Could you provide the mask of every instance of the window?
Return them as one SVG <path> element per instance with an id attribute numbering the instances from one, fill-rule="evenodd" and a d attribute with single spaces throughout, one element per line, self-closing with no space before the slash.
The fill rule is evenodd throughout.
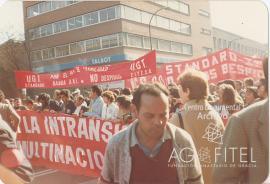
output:
<path id="1" fill-rule="evenodd" d="M 212 51 L 212 49 L 207 47 L 202 47 L 203 55 L 207 55 L 211 53 Z"/>
<path id="2" fill-rule="evenodd" d="M 208 17 L 210 16 L 209 12 L 205 11 L 206 10 L 199 9 L 198 13 L 203 16 Z"/>
<path id="3" fill-rule="evenodd" d="M 86 51 L 91 51 L 101 49 L 100 38 L 96 38 L 94 39 L 86 40 Z"/>
<path id="4" fill-rule="evenodd" d="M 82 27 L 82 16 L 77 16 L 79 17 L 73 17 L 75 18 L 68 19 L 68 29 L 70 30 L 75 29 L 81 27 Z"/>
<path id="5" fill-rule="evenodd" d="M 40 13 L 44 13 L 50 11 L 51 9 L 51 1 L 46 1 L 39 4 L 39 11 Z"/>
<path id="6" fill-rule="evenodd" d="M 163 6 L 168 6 L 168 1 L 166 0 L 155 0 L 154 2 Z"/>
<path id="7" fill-rule="evenodd" d="M 227 48 L 227 41 L 225 40 L 223 40 L 223 48 Z"/>
<path id="8" fill-rule="evenodd" d="M 219 37 L 217 45 L 218 50 L 219 48 L 220 50 L 222 46 L 221 45 L 221 39 Z"/>
<path id="9" fill-rule="evenodd" d="M 116 17 L 115 7 L 113 7 L 111 8 L 105 9 L 100 11 L 100 22 L 106 21 L 109 20 L 115 19 Z"/>
<path id="10" fill-rule="evenodd" d="M 174 52 L 178 53 L 182 53 L 182 44 L 181 43 L 173 42 L 171 44 L 171 51 Z"/>
<path id="11" fill-rule="evenodd" d="M 213 37 L 214 47 L 215 51 L 217 47 L 216 41 L 216 37 Z"/>
<path id="12" fill-rule="evenodd" d="M 183 48 L 183 54 L 192 55 L 192 46 L 187 44 L 182 44 Z"/>
<path id="13" fill-rule="evenodd" d="M 35 28 L 30 30 L 29 31 L 29 38 L 31 39 L 35 39 L 40 37 L 41 35 L 40 36 L 41 32 L 40 34 L 40 28 Z"/>
<path id="14" fill-rule="evenodd" d="M 71 43 L 70 46 L 70 54 L 76 54 L 80 53 L 85 52 L 85 46 L 84 41 L 80 41 L 82 42 Z"/>
<path id="15" fill-rule="evenodd" d="M 145 12 L 141 12 L 142 19 L 142 23 L 147 24 L 151 23 L 150 22 L 150 20 L 152 15 L 149 13 Z"/>
<path id="16" fill-rule="evenodd" d="M 55 49 L 57 50 L 55 50 L 56 54 L 56 57 L 59 57 L 69 55 L 69 45 L 65 45 L 61 46 L 57 46 Z"/>
<path id="17" fill-rule="evenodd" d="M 125 6 L 125 17 L 126 19 L 138 22 L 142 22 L 141 19 L 141 11 L 128 7 Z"/>
<path id="18" fill-rule="evenodd" d="M 180 2 L 180 12 L 182 13 L 190 15 L 189 14 L 189 5 L 188 5 L 184 3 Z"/>
<path id="19" fill-rule="evenodd" d="M 201 33 L 207 35 L 211 35 L 211 30 L 205 28 L 201 28 Z"/>
<path id="20" fill-rule="evenodd" d="M 180 32 L 180 23 L 176 21 L 172 20 L 170 20 L 170 30 L 171 30 L 175 31 Z"/>
<path id="21" fill-rule="evenodd" d="M 27 8 L 27 16 L 30 17 L 36 16 L 41 14 L 44 13 L 58 9 L 78 2 L 80 1 L 59 1 L 53 0 L 55 1 L 46 1 L 40 2 L 42 1 L 36 1 L 41 3 L 39 3 L 34 5 Z"/>
<path id="22" fill-rule="evenodd" d="M 54 48 L 50 48 L 42 50 L 43 60 L 50 59 L 55 57 L 55 52 Z"/>
<path id="23" fill-rule="evenodd" d="M 180 2 L 173 0 L 169 0 L 168 3 L 168 7 L 174 10 L 180 11 Z"/>
<path id="24" fill-rule="evenodd" d="M 52 1 L 52 10 L 58 9 L 66 6 L 66 1 Z"/>
<path id="25" fill-rule="evenodd" d="M 150 38 L 148 37 L 144 37 L 143 40 L 144 48 L 149 49 L 150 49 L 151 45 L 150 47 Z M 152 48 L 152 49 L 156 49 L 157 51 L 158 47 L 158 40 L 155 38 L 151 38 Z"/>
<path id="26" fill-rule="evenodd" d="M 165 29 L 169 29 L 170 24 L 169 23 L 169 19 L 158 16 L 157 19 L 157 26 Z"/>
<path id="27" fill-rule="evenodd" d="M 142 48 L 143 48 L 143 45 L 142 36 L 130 34 L 128 34 L 128 45 L 131 46 Z"/>
<path id="28" fill-rule="evenodd" d="M 113 7 L 108 9 L 107 10 L 108 20 L 111 20 L 116 18 L 116 16 L 115 7 Z"/>
<path id="29" fill-rule="evenodd" d="M 54 33 L 62 32 L 67 30 L 67 24 L 66 20 L 62 20 L 64 21 L 57 22 L 53 24 L 54 29 Z"/>
<path id="30" fill-rule="evenodd" d="M 42 55 L 40 50 L 38 51 L 33 51 L 31 54 L 31 60 L 34 61 L 38 61 L 42 60 Z"/>
<path id="31" fill-rule="evenodd" d="M 84 15 L 84 25 L 90 25 L 98 23 L 98 12 L 94 12 Z"/>
<path id="32" fill-rule="evenodd" d="M 180 27 L 181 31 L 179 32 L 190 35 L 191 33 L 191 26 L 188 24 L 180 23 Z"/>
<path id="33" fill-rule="evenodd" d="M 106 48 L 118 46 L 118 43 L 117 34 L 113 35 L 111 35 L 102 37 L 102 48 Z"/>
<path id="34" fill-rule="evenodd" d="M 127 34 L 125 33 L 119 33 L 118 36 L 119 42 L 119 46 L 126 46 L 127 44 Z"/>
<path id="35" fill-rule="evenodd" d="M 50 25 L 45 25 L 41 27 L 40 26 L 41 37 L 47 36 L 52 34 L 53 32 L 52 28 L 52 24 L 48 24 Z"/>
<path id="36" fill-rule="evenodd" d="M 39 15 L 39 8 L 38 4 L 35 5 L 28 8 L 28 17 L 36 16 Z"/>
<path id="37" fill-rule="evenodd" d="M 159 50 L 164 51 L 170 51 L 171 49 L 171 45 L 170 41 L 163 40 L 159 40 L 158 42 L 158 46 Z"/>

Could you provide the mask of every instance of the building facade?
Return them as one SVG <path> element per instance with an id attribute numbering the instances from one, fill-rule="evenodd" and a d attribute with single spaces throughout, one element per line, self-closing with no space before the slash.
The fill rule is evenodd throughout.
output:
<path id="1" fill-rule="evenodd" d="M 220 50 L 225 48 L 229 48 L 244 55 L 246 55 L 254 57 L 264 57 L 268 55 L 268 46 L 267 44 L 263 44 L 253 40 L 232 33 L 215 27 L 213 27 L 213 39 L 214 51 Z"/>
<path id="2" fill-rule="evenodd" d="M 149 52 L 151 47 L 157 51 L 157 62 L 159 63 L 191 59 L 204 55 L 213 49 L 213 42 L 211 22 L 208 1 L 193 1 L 183 0 L 179 1 L 169 0 L 164 1 L 61 1 L 23 1 L 26 40 L 31 54 L 32 70 L 38 72 L 51 72 L 65 70 L 78 65 L 89 65 L 106 64 L 132 60 L 137 58 Z M 151 40 L 149 36 L 149 28 L 151 32 Z M 151 19 L 151 27 L 149 25 Z"/>

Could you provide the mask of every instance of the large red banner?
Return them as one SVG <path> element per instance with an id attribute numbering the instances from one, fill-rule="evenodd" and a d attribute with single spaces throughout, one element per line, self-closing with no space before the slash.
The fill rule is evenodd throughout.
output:
<path id="1" fill-rule="evenodd" d="M 105 150 L 108 141 L 112 135 L 121 130 L 124 126 L 120 124 L 116 124 L 110 121 L 99 119 L 82 118 L 77 116 L 71 116 L 57 113 L 26 111 L 18 111 L 22 119 L 20 128 L 20 132 L 18 135 L 18 142 L 21 146 L 26 156 L 31 162 L 33 165 L 56 169 L 75 174 L 89 176 L 97 177 L 102 169 Z"/>
<path id="2" fill-rule="evenodd" d="M 201 57 L 197 59 L 185 61 L 177 61 L 170 63 L 162 64 L 161 66 L 157 66 L 156 74 L 143 77 L 138 77 L 130 79 L 125 81 L 125 86 L 132 89 L 136 88 L 140 84 L 147 82 L 155 82 L 157 81 L 167 85 L 171 83 L 176 83 L 179 75 L 189 68 L 193 68 L 202 71 L 206 73 L 208 77 L 209 83 L 216 83 L 223 80 L 228 79 L 239 80 L 247 77 L 251 77 L 257 79 L 264 78 L 262 67 L 262 59 L 254 58 L 242 55 L 233 51 L 228 49 L 222 50 L 204 57 Z"/>
<path id="3" fill-rule="evenodd" d="M 50 74 L 39 74 L 29 71 L 15 71 L 16 83 L 18 88 L 63 88 L 80 86 L 85 85 L 89 85 L 99 83 L 103 83 L 115 81 L 124 80 L 132 78 L 155 74 L 156 72 L 156 53 L 157 52 L 153 51 L 133 61 L 116 64 L 109 65 L 95 66 L 79 66 L 67 71 L 58 73 Z"/>

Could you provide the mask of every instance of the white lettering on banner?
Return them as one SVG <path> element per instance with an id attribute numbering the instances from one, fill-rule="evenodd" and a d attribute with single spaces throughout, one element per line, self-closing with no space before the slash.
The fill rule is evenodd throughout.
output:
<path id="1" fill-rule="evenodd" d="M 225 51 L 221 52 L 220 52 L 219 56 L 220 62 L 228 61 L 227 60 L 227 52 Z"/>
<path id="2" fill-rule="evenodd" d="M 165 65 L 166 74 L 169 75 L 173 74 L 173 70 L 172 65 Z"/>
<path id="3" fill-rule="evenodd" d="M 67 144 L 66 148 L 66 152 L 65 156 L 66 160 L 66 164 L 69 165 L 70 163 L 71 162 L 75 167 L 77 165 L 75 161 L 74 155 L 72 150 L 71 146 L 68 146 Z"/>
<path id="4" fill-rule="evenodd" d="M 24 83 L 25 88 L 40 88 L 45 87 L 45 84 L 43 83 Z"/>
<path id="5" fill-rule="evenodd" d="M 59 74 L 51 74 L 50 77 L 50 79 L 55 79 L 53 80 L 58 79 L 59 79 Z"/>
<path id="6" fill-rule="evenodd" d="M 74 128 L 75 130 L 76 123 L 74 118 L 70 117 L 66 117 L 67 128 L 69 137 L 75 137 L 76 138 L 77 137 Z"/>
<path id="7" fill-rule="evenodd" d="M 41 81 L 40 80 L 40 76 L 38 75 L 27 75 L 26 77 L 26 81 L 29 83 L 33 82 L 34 83 L 40 83 Z"/>
<path id="8" fill-rule="evenodd" d="M 229 51 L 229 61 L 237 62 L 237 54 Z"/>
<path id="9" fill-rule="evenodd" d="M 119 74 L 115 75 L 102 75 L 101 78 L 101 82 L 104 82 L 116 80 L 122 80 L 122 76 Z"/>
<path id="10" fill-rule="evenodd" d="M 153 73 L 151 69 L 144 69 L 146 70 L 141 70 L 135 71 L 130 73 L 130 77 L 132 78 L 139 77 L 152 74 Z"/>
<path id="11" fill-rule="evenodd" d="M 52 83 L 53 88 L 54 87 L 59 86 L 65 86 L 66 84 L 66 80 L 53 80 Z"/>
<path id="12" fill-rule="evenodd" d="M 96 82 L 94 83 L 98 82 L 98 74 L 90 74 L 89 76 L 91 84 L 92 83 L 93 83 Z"/>
<path id="13" fill-rule="evenodd" d="M 131 64 L 130 67 L 130 71 L 134 71 L 144 69 L 146 69 L 145 62 L 144 64 L 144 59 L 137 61 Z"/>
<path id="14" fill-rule="evenodd" d="M 100 64 L 109 63 L 111 61 L 111 57 L 105 57 L 101 58 L 95 58 L 91 59 L 92 64 Z"/>
<path id="15" fill-rule="evenodd" d="M 88 135 L 86 123 L 86 119 L 81 119 L 83 118 L 79 119 L 78 128 L 78 138 L 82 138 L 84 136 L 85 139 L 89 139 L 89 135 Z"/>
<path id="16" fill-rule="evenodd" d="M 65 146 L 61 145 L 55 144 L 55 162 L 58 162 L 58 164 L 61 160 L 61 163 L 65 163 L 64 156 L 64 148 L 63 147 Z"/>
<path id="17" fill-rule="evenodd" d="M 100 151 L 94 150 L 96 151 L 91 151 L 90 149 L 79 147 L 73 147 L 69 145 L 56 144 L 52 143 L 43 142 L 29 141 L 17 141 L 21 146 L 23 151 L 28 159 L 33 159 L 34 157 L 38 158 L 40 158 L 35 156 L 41 154 L 42 154 L 42 159 L 47 160 L 54 163 L 61 163 L 66 165 L 77 166 L 84 168 L 89 167 L 87 168 L 93 169 L 98 168 L 96 169 L 102 170 L 104 155 Z M 39 153 L 34 155 L 34 151 L 35 152 Z"/>
<path id="18" fill-rule="evenodd" d="M 227 64 L 221 64 L 222 74 L 229 74 L 227 73 L 234 74 L 239 74 L 255 78 L 264 78 L 264 76 L 263 71 L 259 69 L 255 69 L 247 67 L 246 67 L 243 65 L 234 63 L 231 63 Z"/>
<path id="19" fill-rule="evenodd" d="M 101 135 L 101 138 L 106 142 L 108 142 L 109 138 L 112 137 L 113 133 L 112 135 L 112 131 L 113 127 L 111 122 L 104 122 L 102 128 L 102 130 L 104 134 Z"/>
<path id="20" fill-rule="evenodd" d="M 38 124 L 37 117 L 35 116 L 31 116 L 30 119 L 30 126 L 29 126 L 25 116 L 23 116 L 22 119 L 24 127 L 25 132 L 31 134 L 40 134 L 40 128 Z"/>
<path id="21" fill-rule="evenodd" d="M 87 162 L 85 160 L 81 160 L 81 157 L 84 156 L 85 156 L 85 152 L 82 148 L 78 147 L 76 150 L 76 156 L 77 154 L 76 160 L 77 158 L 77 163 L 82 167 L 86 167 L 87 166 Z"/>
<path id="22" fill-rule="evenodd" d="M 106 144 L 110 138 L 116 133 L 120 131 L 124 126 L 119 124 L 117 124 L 107 121 L 101 123 L 101 120 L 97 119 L 83 118 L 79 118 L 60 116 L 59 117 L 53 116 L 44 116 L 44 126 L 41 125 L 42 122 L 38 122 L 37 116 L 30 116 L 27 118 L 26 116 L 22 116 L 22 120 L 21 133 L 30 134 L 41 134 L 41 128 L 43 129 L 42 132 L 47 135 L 65 136 L 73 138 L 85 139 L 87 140 L 104 141 Z"/>
<path id="23" fill-rule="evenodd" d="M 79 84 L 78 80 L 75 78 L 71 79 L 69 79 L 68 82 L 69 85 L 74 85 Z"/>

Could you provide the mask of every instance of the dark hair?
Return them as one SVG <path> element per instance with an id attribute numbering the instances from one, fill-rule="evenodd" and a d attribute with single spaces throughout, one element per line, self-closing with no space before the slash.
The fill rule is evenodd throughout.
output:
<path id="1" fill-rule="evenodd" d="M 159 83 L 148 83 L 144 84 L 141 84 L 138 89 L 134 92 L 132 102 L 136 107 L 137 110 L 139 110 L 141 103 L 141 96 L 144 94 L 146 94 L 158 97 L 161 96 L 162 93 L 166 95 L 167 97 L 169 96 L 169 92 L 167 88 L 163 85 Z"/>
<path id="2" fill-rule="evenodd" d="M 178 88 L 175 86 L 174 86 L 169 89 L 170 95 L 174 98 L 180 98 L 180 96 Z"/>
<path id="3" fill-rule="evenodd" d="M 43 101 L 42 106 L 42 110 L 45 110 L 43 109 L 49 108 L 50 95 L 46 93 L 41 93 L 38 97 L 38 101 Z"/>
<path id="4" fill-rule="evenodd" d="M 125 109 L 129 109 L 131 105 L 131 99 L 125 95 L 120 95 L 122 96 L 119 96 L 116 98 L 116 102 L 120 105 L 118 106 L 121 107 Z"/>
<path id="5" fill-rule="evenodd" d="M 250 86 L 248 87 L 247 87 L 246 91 L 249 91 L 253 94 L 254 98 L 258 98 L 259 97 L 257 93 L 257 87 L 255 86 Z"/>
<path id="6" fill-rule="evenodd" d="M 234 105 L 236 102 L 236 96 L 234 88 L 231 85 L 227 84 L 222 84 L 221 86 L 220 84 L 220 88 L 223 90 L 222 99 L 222 103 L 225 105 Z"/>
<path id="7" fill-rule="evenodd" d="M 266 86 L 265 84 L 266 88 L 266 92 L 268 92 L 268 57 L 264 59 L 263 64 L 263 68 L 266 82 Z"/>
<path id="8" fill-rule="evenodd" d="M 188 88 L 190 92 L 189 97 L 190 100 L 196 99 L 195 100 L 207 99 L 208 93 L 208 87 L 207 78 L 205 74 L 203 72 L 195 70 L 189 70 L 185 72 L 179 77 L 178 82 L 181 86 L 184 92 L 186 92 Z"/>
<path id="9" fill-rule="evenodd" d="M 66 89 L 63 89 L 60 91 L 60 95 L 64 95 L 64 96 L 69 98 L 70 96 L 70 90 Z"/>
<path id="10" fill-rule="evenodd" d="M 230 85 L 235 89 L 235 82 L 232 80 L 226 79 L 228 80 L 225 80 L 221 83 L 225 84 L 229 84 Z"/>
<path id="11" fill-rule="evenodd" d="M 95 85 L 91 86 L 92 93 L 93 92 L 97 94 L 97 96 L 101 96 L 102 92 L 102 90 L 99 86 Z"/>
<path id="12" fill-rule="evenodd" d="M 254 84 L 254 80 L 251 78 L 245 78 L 244 80 L 245 86 L 253 86 Z"/>
<path id="13" fill-rule="evenodd" d="M 129 88 L 125 88 L 122 90 L 122 94 L 125 95 L 131 95 L 131 90 Z"/>

